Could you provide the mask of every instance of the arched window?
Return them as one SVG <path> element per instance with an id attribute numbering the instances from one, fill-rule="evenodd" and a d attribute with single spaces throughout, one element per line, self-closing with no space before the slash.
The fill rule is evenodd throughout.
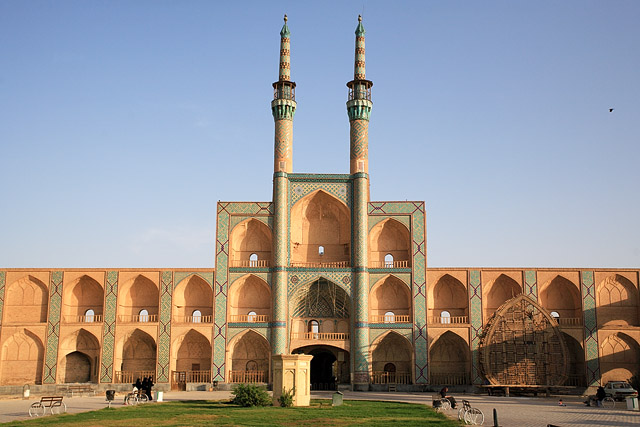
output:
<path id="1" fill-rule="evenodd" d="M 394 266 L 394 259 L 392 254 L 386 254 L 384 258 L 384 264 L 385 268 L 393 268 Z"/>
<path id="2" fill-rule="evenodd" d="M 443 324 L 447 324 L 451 323 L 451 316 L 449 312 L 447 311 L 442 311 L 440 317 L 441 323 Z"/>
<path id="3" fill-rule="evenodd" d="M 192 322 L 195 323 L 201 323 L 202 319 L 202 314 L 200 310 L 194 310 L 192 314 Z"/>
<path id="4" fill-rule="evenodd" d="M 384 371 L 387 372 L 394 373 L 396 372 L 396 368 L 395 364 L 391 363 L 386 363 L 384 366 Z"/>
<path id="5" fill-rule="evenodd" d="M 309 323 L 308 327 L 308 331 L 310 334 L 310 338 L 313 339 L 318 339 L 319 337 L 319 322 L 315 320 L 311 320 Z"/>
<path id="6" fill-rule="evenodd" d="M 318 247 L 318 252 L 319 256 L 323 256 L 325 252 L 325 250 L 324 246 L 319 245 L 321 246 Z"/>
<path id="7" fill-rule="evenodd" d="M 258 265 L 258 255 L 254 253 L 250 255 L 249 260 L 250 261 L 249 264 L 250 267 L 257 267 Z"/>
<path id="8" fill-rule="evenodd" d="M 90 323 L 94 322 L 95 320 L 95 313 L 93 309 L 89 309 L 85 312 L 84 317 L 85 315 L 85 322 Z"/>
<path id="9" fill-rule="evenodd" d="M 149 314 L 148 310 L 144 309 L 142 309 L 139 313 L 139 322 L 149 322 Z"/>
<path id="10" fill-rule="evenodd" d="M 394 323 L 395 321 L 395 316 L 394 312 L 390 311 L 389 311 L 385 313 L 384 318 L 384 323 Z"/>
<path id="11" fill-rule="evenodd" d="M 254 311 L 250 311 L 248 314 L 247 321 L 250 322 L 255 322 L 256 320 L 257 313 Z"/>

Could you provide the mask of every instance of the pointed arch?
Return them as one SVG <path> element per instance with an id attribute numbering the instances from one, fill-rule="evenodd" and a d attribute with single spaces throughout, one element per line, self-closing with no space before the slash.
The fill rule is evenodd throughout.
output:
<path id="1" fill-rule="evenodd" d="M 228 374 L 227 382 L 236 383 L 259 382 L 269 382 L 269 377 L 271 357 L 271 349 L 268 341 L 261 335 L 252 329 L 248 329 L 234 337 L 229 343 L 227 350 L 227 362 L 231 369 Z"/>
<path id="2" fill-rule="evenodd" d="M 494 282 L 489 285 L 487 290 L 483 299 L 484 310 L 484 317 L 485 321 L 507 301 L 522 293 L 522 286 L 513 279 L 505 274 L 501 274 Z"/>
<path id="3" fill-rule="evenodd" d="M 118 310 L 119 320 L 123 322 L 157 321 L 159 301 L 159 293 L 157 285 L 153 281 L 141 274 L 124 283 L 122 287 L 119 291 L 118 304 Z M 139 316 L 142 310 L 147 310 L 148 316 L 143 319 Z"/>
<path id="4" fill-rule="evenodd" d="M 411 267 L 411 237 L 409 229 L 403 224 L 392 218 L 388 218 L 373 226 L 369 233 L 369 266 L 373 268 Z M 392 261 L 392 265 L 390 265 L 386 258 L 390 254 Z"/>
<path id="5" fill-rule="evenodd" d="M 199 275 L 193 274 L 182 280 L 176 287 L 173 293 L 172 299 L 173 311 L 173 318 L 175 322 L 198 323 L 212 323 L 213 319 L 213 292 L 211 286 Z M 200 314 L 193 314 L 197 311 Z"/>
<path id="6" fill-rule="evenodd" d="M 66 383 L 87 382 L 97 382 L 100 352 L 100 346 L 99 341 L 94 334 L 83 328 L 80 328 L 68 334 L 61 340 L 59 352 L 58 365 L 58 381 Z"/>
<path id="7" fill-rule="evenodd" d="M 229 240 L 230 254 L 230 262 L 232 267 L 268 267 L 271 261 L 272 235 L 271 229 L 264 223 L 254 218 L 250 218 L 241 222 L 234 227 L 230 234 Z M 252 255 L 255 255 L 255 260 L 252 260 Z"/>
<path id="8" fill-rule="evenodd" d="M 370 348 L 372 376 L 372 384 L 388 383 L 413 384 L 413 373 L 412 369 L 414 362 L 414 354 L 412 344 L 403 336 L 394 331 L 388 331 L 379 337 L 371 344 Z M 394 372 L 390 369 L 390 364 L 393 365 Z"/>
<path id="9" fill-rule="evenodd" d="M 537 385 L 562 385 L 566 380 L 569 361 L 565 342 L 557 324 L 548 311 L 526 295 L 521 294 L 505 302 L 488 321 L 483 330 L 479 347 L 481 370 L 488 381 L 492 384 Z"/>
<path id="10" fill-rule="evenodd" d="M 39 337 L 27 329 L 23 329 L 15 333 L 4 342 L 2 348 L 2 363 L 1 384 L 6 385 L 21 385 L 33 383 L 38 384 L 42 384 L 42 377 L 44 357 L 44 347 Z"/>
<path id="11" fill-rule="evenodd" d="M 92 321 L 102 321 L 104 298 L 104 291 L 99 282 L 87 275 L 83 275 L 67 286 L 65 284 L 63 299 L 63 318 L 65 322 L 84 322 L 88 320 Z M 93 316 L 89 319 L 84 314 L 89 310 L 93 310 Z"/>
<path id="12" fill-rule="evenodd" d="M 272 303 L 271 290 L 267 282 L 255 275 L 251 274 L 247 274 L 234 281 L 229 288 L 228 293 L 228 321 L 233 322 L 244 322 L 253 321 L 266 322 L 271 319 Z M 254 315 L 249 313 L 256 313 Z"/>
<path id="13" fill-rule="evenodd" d="M 597 314 L 598 323 L 602 326 L 639 326 L 638 311 L 638 292 L 635 286 L 626 278 L 618 274 L 615 274 L 606 278 L 598 284 L 596 292 Z"/>
<path id="14" fill-rule="evenodd" d="M 393 275 L 389 275 L 379 280 L 372 288 L 369 294 L 369 299 L 370 321 L 373 323 L 385 322 L 385 315 L 389 312 L 393 313 L 394 318 L 394 322 L 403 323 L 411 322 L 412 304 L 412 299 L 409 287 L 400 279 Z"/>
<path id="15" fill-rule="evenodd" d="M 468 343 L 459 335 L 452 331 L 445 331 L 436 338 L 431 344 L 429 351 L 430 369 L 430 384 L 449 385 L 459 385 L 470 384 L 471 372 L 471 356 Z"/>
<path id="16" fill-rule="evenodd" d="M 543 285 L 540 290 L 539 297 L 540 304 L 547 310 L 551 312 L 556 312 L 559 316 L 557 320 L 562 325 L 578 325 L 582 324 L 582 305 L 580 292 L 576 284 L 561 275 L 558 275 L 549 282 Z"/>
<path id="17" fill-rule="evenodd" d="M 564 385 L 578 387 L 584 387 L 586 384 L 586 373 L 584 349 L 578 340 L 564 331 L 562 335 L 567 346 L 569 364 L 568 367 L 568 378 Z"/>
<path id="18" fill-rule="evenodd" d="M 206 382 L 210 381 L 212 349 L 209 339 L 199 332 L 194 329 L 190 329 L 174 341 L 172 348 L 174 354 L 172 358 L 175 362 L 174 370 L 186 372 L 187 382 Z"/>
<path id="19" fill-rule="evenodd" d="M 340 286 L 326 278 L 319 276 L 318 278 L 298 287 L 293 295 L 289 298 L 289 312 L 291 317 L 314 318 L 334 318 L 349 319 L 351 308 L 351 301 L 347 292 Z"/>
<path id="20" fill-rule="evenodd" d="M 157 346 L 156 342 L 152 336 L 140 329 L 137 328 L 123 336 L 119 343 L 118 347 L 121 348 L 121 353 L 116 361 L 116 366 L 120 365 L 122 373 L 116 372 L 116 379 L 126 383 L 132 378 L 134 382 L 136 377 L 155 376 L 157 351 Z"/>
<path id="21" fill-rule="evenodd" d="M 468 323 L 468 294 L 466 288 L 460 281 L 449 274 L 444 274 L 438 280 L 429 290 L 428 297 L 428 314 L 430 323 L 444 323 L 443 317 L 447 318 L 447 323 Z M 446 312 L 449 316 L 442 316 Z"/>
<path id="22" fill-rule="evenodd" d="M 47 321 L 48 301 L 48 290 L 46 285 L 35 277 L 28 275 L 10 284 L 6 289 L 4 305 L 4 323 L 42 323 Z"/>
<path id="23" fill-rule="evenodd" d="M 322 190 L 318 190 L 299 200 L 291 209 L 290 237 L 291 241 L 291 265 L 333 265 L 348 266 L 350 258 L 351 221 L 349 208 L 340 200 Z M 319 246 L 323 246 L 323 253 L 321 256 Z"/>
<path id="24" fill-rule="evenodd" d="M 636 374 L 640 374 L 640 347 L 637 341 L 628 335 L 620 332 L 607 336 L 600 346 L 600 369 L 603 383 L 607 381 L 626 381 Z"/>

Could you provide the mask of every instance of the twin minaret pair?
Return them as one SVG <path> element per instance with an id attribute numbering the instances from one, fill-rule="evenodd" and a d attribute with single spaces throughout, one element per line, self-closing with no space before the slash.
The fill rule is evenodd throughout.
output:
<path id="1" fill-rule="evenodd" d="M 368 123 L 372 106 L 371 93 L 372 81 L 366 80 L 365 65 L 365 30 L 360 15 L 358 25 L 355 32 L 356 36 L 354 72 L 354 79 L 347 83 L 349 90 L 347 108 L 350 124 L 350 174 L 363 173 L 368 173 Z M 292 173 L 292 165 L 293 119 L 296 107 L 295 94 L 295 82 L 290 81 L 290 33 L 287 23 L 286 14 L 281 32 L 279 72 L 279 80 L 273 84 L 274 90 L 274 99 L 271 104 L 273 116 L 275 121 L 274 162 L 274 172 Z"/>

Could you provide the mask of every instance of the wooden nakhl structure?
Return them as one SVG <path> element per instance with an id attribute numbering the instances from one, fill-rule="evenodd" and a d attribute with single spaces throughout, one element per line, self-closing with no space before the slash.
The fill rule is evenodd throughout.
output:
<path id="1" fill-rule="evenodd" d="M 567 347 L 555 319 L 535 301 L 521 294 L 505 302 L 492 316 L 485 327 L 480 342 L 480 366 L 482 373 L 491 385 L 536 386 L 561 386 L 567 378 L 569 360 Z"/>

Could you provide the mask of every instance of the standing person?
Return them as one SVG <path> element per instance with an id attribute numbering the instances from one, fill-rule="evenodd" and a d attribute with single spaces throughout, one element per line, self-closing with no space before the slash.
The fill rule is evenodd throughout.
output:
<path id="1" fill-rule="evenodd" d="M 447 394 L 448 392 L 448 388 L 449 387 L 445 386 L 440 391 L 441 398 L 445 398 L 449 400 L 453 409 L 455 409 L 457 404 L 455 398 L 452 396 Z"/>
<path id="2" fill-rule="evenodd" d="M 141 389 L 142 388 L 142 384 L 140 378 L 138 377 L 133 385 L 133 392 L 135 392 Z"/>
<path id="3" fill-rule="evenodd" d="M 605 397 L 606 397 L 606 393 L 603 387 L 601 386 L 599 386 L 596 393 L 597 406 L 602 406 L 602 403 Z"/>
<path id="4" fill-rule="evenodd" d="M 141 386 L 139 390 L 139 393 L 144 394 L 146 394 L 146 392 L 148 385 L 148 378 L 146 377 L 144 377 L 142 381 Z"/>
<path id="5" fill-rule="evenodd" d="M 152 376 L 150 376 L 148 380 L 146 389 L 145 390 L 149 401 L 153 400 L 152 399 L 152 393 L 151 393 L 153 385 L 154 385 Z"/>

